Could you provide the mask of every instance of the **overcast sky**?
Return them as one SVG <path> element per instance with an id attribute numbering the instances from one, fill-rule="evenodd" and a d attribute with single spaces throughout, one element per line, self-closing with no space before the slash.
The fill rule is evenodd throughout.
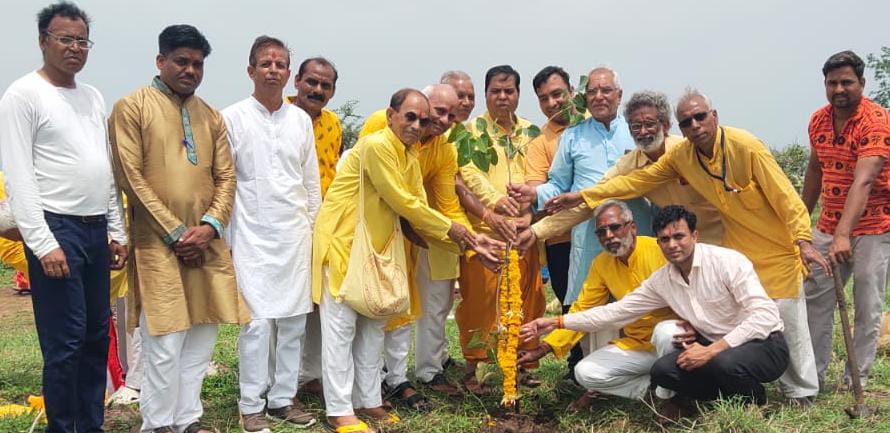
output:
<path id="1" fill-rule="evenodd" d="M 261 1 L 183 0 L 175 1 L 83 0 L 77 3 L 93 17 L 91 39 L 97 42 L 79 79 L 99 87 L 109 104 L 148 82 L 156 74 L 157 34 L 168 24 L 185 23 L 196 25 L 208 38 L 214 50 L 205 65 L 205 80 L 197 93 L 220 109 L 249 95 L 253 88 L 245 73 L 249 48 L 256 35 L 267 34 L 284 39 L 292 48 L 295 63 L 307 56 L 324 55 L 336 64 L 341 75 L 332 108 L 348 100 L 359 100 L 358 111 L 362 116 L 384 106 L 393 92 L 402 87 L 420 87 L 436 81 L 445 69 L 467 70 L 477 84 L 476 116 L 484 111 L 482 84 L 488 67 L 509 62 L 522 74 L 519 114 L 538 123 L 544 121 L 530 84 L 535 73 L 546 65 L 561 65 L 576 79 L 596 65 L 608 64 L 619 72 L 626 100 L 635 90 L 650 89 L 665 91 L 673 102 L 686 86 L 693 85 L 712 97 L 723 124 L 749 129 L 774 148 L 793 142 L 807 143 L 806 128 L 810 114 L 825 102 L 820 66 L 831 53 L 851 48 L 863 57 L 890 43 L 890 1 L 758 1 L 754 0 L 590 1 L 387 0 L 381 1 Z M 5 89 L 12 81 L 41 65 L 34 14 L 46 3 L 28 0 L 5 3 L 0 50 L 0 84 Z"/>

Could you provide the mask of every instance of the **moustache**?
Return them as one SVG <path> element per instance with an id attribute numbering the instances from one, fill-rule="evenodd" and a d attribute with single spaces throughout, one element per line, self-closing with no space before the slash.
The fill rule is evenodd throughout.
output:
<path id="1" fill-rule="evenodd" d="M 316 94 L 309 94 L 307 97 L 307 99 L 315 100 L 316 101 L 323 102 L 324 99 L 322 95 Z"/>

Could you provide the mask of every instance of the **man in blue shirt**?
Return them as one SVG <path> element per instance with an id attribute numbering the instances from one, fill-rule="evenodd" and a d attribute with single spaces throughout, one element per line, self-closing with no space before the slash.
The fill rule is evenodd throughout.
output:
<path id="1" fill-rule="evenodd" d="M 538 210 L 543 210 L 546 201 L 562 193 L 577 191 L 596 184 L 621 156 L 633 150 L 635 145 L 627 123 L 618 113 L 622 92 L 617 73 L 606 67 L 596 67 L 589 73 L 587 86 L 585 90 L 586 105 L 591 117 L 566 130 L 562 135 L 548 175 L 548 182 L 535 186 L 516 184 L 510 186 L 512 196 L 521 201 L 535 203 Z M 573 227 L 567 292 L 564 302 L 568 306 L 576 300 L 593 259 L 602 250 L 592 230 L 588 230 L 589 221 Z M 637 226 L 643 229 L 651 227 L 652 210 L 645 200 L 635 200 L 628 203 L 632 208 Z"/>

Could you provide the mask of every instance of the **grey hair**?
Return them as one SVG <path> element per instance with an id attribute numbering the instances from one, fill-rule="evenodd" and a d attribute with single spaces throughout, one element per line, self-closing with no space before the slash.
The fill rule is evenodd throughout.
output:
<path id="1" fill-rule="evenodd" d="M 422 89 L 422 93 L 428 97 L 431 97 L 435 94 L 443 92 L 456 95 L 456 92 L 452 86 L 447 84 L 437 84 L 428 85 Z"/>
<path id="2" fill-rule="evenodd" d="M 591 70 L 588 74 L 589 75 L 596 71 L 604 70 L 610 72 L 613 76 L 613 80 L 615 85 L 617 89 L 621 90 L 622 88 L 620 81 L 618 72 L 614 70 L 611 66 L 605 65 L 599 65 Z"/>
<path id="3" fill-rule="evenodd" d="M 633 221 L 633 214 L 627 204 L 623 201 L 613 199 L 609 199 L 604 201 L 594 209 L 594 221 L 596 221 L 600 216 L 603 213 L 608 209 L 612 207 L 617 206 L 621 211 L 622 216 L 626 222 Z"/>
<path id="4" fill-rule="evenodd" d="M 444 73 L 443 74 L 440 79 L 440 84 L 451 84 L 451 82 L 461 80 L 472 81 L 470 76 L 466 72 L 458 70 L 451 70 Z"/>
<path id="5" fill-rule="evenodd" d="M 628 120 L 635 111 L 643 107 L 654 107 L 657 111 L 657 117 L 660 122 L 670 124 L 671 118 L 671 108 L 667 96 L 661 92 L 649 90 L 645 90 L 634 93 L 625 105 L 624 116 Z"/>
<path id="6" fill-rule="evenodd" d="M 686 103 L 694 98 L 702 98 L 706 105 L 708 110 L 713 110 L 714 107 L 709 97 L 695 88 L 690 86 L 686 88 L 682 96 L 678 100 L 676 107 L 675 115 L 679 120 L 679 112 L 680 106 Z"/>

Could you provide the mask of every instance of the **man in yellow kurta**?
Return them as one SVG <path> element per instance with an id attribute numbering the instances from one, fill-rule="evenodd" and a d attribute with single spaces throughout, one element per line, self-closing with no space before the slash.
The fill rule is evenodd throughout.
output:
<path id="1" fill-rule="evenodd" d="M 320 305 L 323 348 L 322 359 L 325 402 L 328 420 L 333 427 L 346 431 L 367 431 L 367 427 L 355 415 L 356 411 L 378 420 L 397 422 L 398 418 L 382 409 L 380 358 L 383 347 L 385 321 L 371 319 L 360 315 L 346 304 L 339 302 L 340 287 L 346 274 L 356 226 L 359 200 L 364 202 L 364 216 L 373 248 L 379 252 L 391 238 L 399 217 L 404 218 L 418 234 L 443 246 L 449 245 L 454 253 L 461 251 L 456 245 L 475 242 L 472 232 L 426 205 L 416 151 L 412 147 L 420 140 L 423 128 L 429 123 L 429 102 L 423 94 L 413 89 L 403 89 L 393 94 L 387 114 L 388 127 L 361 139 L 353 150 L 345 157 L 318 215 L 313 238 L 313 299 Z M 359 197 L 360 186 L 365 192 Z"/>
<path id="2" fill-rule="evenodd" d="M 596 208 L 595 219 L 596 235 L 604 250 L 594 260 L 578 298 L 572 305 L 569 312 L 582 311 L 608 303 L 610 296 L 618 301 L 634 290 L 656 270 L 667 262 L 653 237 L 638 236 L 632 213 L 625 203 L 610 199 Z M 633 399 L 644 399 L 650 385 L 649 370 L 660 356 L 651 342 L 654 327 L 660 322 L 677 318 L 669 308 L 661 308 L 624 326 L 621 337 L 590 353 L 578 363 L 574 370 L 576 380 L 588 390 Z M 583 336 L 582 332 L 560 329 L 549 334 L 537 349 L 524 355 L 520 362 L 535 361 L 551 352 L 558 357 L 564 357 Z M 585 403 L 589 396 L 584 396 L 575 406 Z"/>
<path id="3" fill-rule="evenodd" d="M 783 391 L 797 404 L 808 405 L 819 390 L 812 347 L 807 325 L 805 304 L 800 288 L 807 266 L 818 265 L 827 270 L 829 265 L 812 246 L 810 221 L 804 204 L 766 146 L 749 132 L 735 128 L 719 126 L 717 113 L 708 98 L 692 88 L 679 101 L 676 112 L 680 128 L 686 139 L 672 148 L 655 163 L 644 168 L 576 193 L 565 194 L 552 199 L 547 205 L 554 210 L 575 207 L 583 202 L 592 207 L 605 198 L 627 199 L 639 196 L 681 177 L 721 213 L 724 231 L 723 246 L 738 250 L 750 259 L 769 296 L 776 300 L 785 325 L 785 337 L 788 342 L 791 361 L 788 369 L 779 381 Z"/>
<path id="4" fill-rule="evenodd" d="M 600 183 L 651 165 L 683 139 L 669 134 L 671 124 L 671 108 L 666 95 L 652 91 L 643 91 L 633 94 L 625 106 L 624 116 L 628 120 L 631 135 L 637 148 L 620 158 L 612 168 L 603 176 Z M 722 246 L 723 230 L 720 214 L 715 207 L 706 200 L 681 177 L 646 192 L 644 196 L 657 206 L 661 208 L 671 204 L 681 205 L 694 212 L 698 217 L 701 242 Z M 536 239 L 550 239 L 561 231 L 592 217 L 593 211 L 584 203 L 569 211 L 545 218 L 532 226 L 531 230 L 520 235 L 521 243 L 527 245 L 533 241 L 527 237 L 532 236 Z"/>
<path id="5" fill-rule="evenodd" d="M 287 101 L 294 104 L 306 112 L 312 120 L 319 170 L 322 199 L 336 174 L 336 167 L 340 157 L 342 148 L 342 128 L 337 114 L 325 107 L 335 94 L 338 71 L 332 62 L 323 57 L 311 57 L 302 61 L 294 78 L 294 85 L 297 91 L 296 95 L 287 97 Z M 321 377 L 321 335 L 319 313 L 316 309 L 307 315 L 298 392 L 312 394 L 322 398 Z"/>
<path id="6" fill-rule="evenodd" d="M 130 317 L 139 319 L 143 340 L 145 371 L 140 400 L 144 431 L 166 428 L 181 431 L 187 427 L 196 432 L 209 431 L 198 424 L 202 409 L 200 398 L 201 384 L 212 354 L 219 323 L 247 323 L 250 313 L 238 292 L 229 251 L 221 236 L 229 218 L 234 198 L 235 174 L 224 122 L 221 115 L 193 93 L 202 80 L 204 59 L 210 52 L 209 43 L 197 29 L 188 25 L 174 25 L 164 29 L 159 37 L 157 64 L 160 73 L 149 86 L 136 91 L 115 104 L 109 123 L 109 132 L 118 178 L 130 201 L 128 209 L 133 260 L 129 264 L 130 286 L 134 292 L 136 312 Z"/>
<path id="7" fill-rule="evenodd" d="M 527 226 L 532 216 L 526 208 L 520 217 L 520 208 L 507 195 L 507 183 L 524 183 L 525 158 L 517 153 L 509 163 L 503 147 L 493 143 L 498 155 L 498 163 L 490 166 L 486 173 L 471 163 L 461 167 L 461 175 L 467 188 L 485 207 L 481 215 L 469 215 L 474 230 L 507 241 L 514 241 L 516 226 Z M 479 262 L 465 257 L 461 259 L 459 286 L 462 299 L 454 315 L 460 331 L 460 343 L 466 361 L 465 384 L 472 393 L 486 392 L 476 381 L 474 372 L 477 362 L 488 360 L 485 348 L 470 347 L 473 340 L 488 341 L 491 334 L 497 331 L 497 291 L 498 273 L 488 269 Z M 487 112 L 468 123 L 470 131 L 479 136 L 482 132 L 476 128 L 482 126 L 495 141 L 508 133 L 514 146 L 523 148 L 531 139 L 521 131 L 533 124 L 515 115 L 519 97 L 519 75 L 510 65 L 492 67 L 486 74 L 485 89 Z M 537 249 L 524 254 L 520 261 L 524 322 L 530 321 L 544 314 L 545 304 L 541 288 L 540 267 Z M 524 375 L 522 383 L 536 387 L 539 383 L 533 377 Z M 519 347 L 526 350 L 534 348 L 537 344 L 523 342 Z"/>
<path id="8" fill-rule="evenodd" d="M 385 379 L 391 399 L 399 399 L 416 408 L 426 403 L 408 381 L 407 373 L 411 334 L 411 322 L 417 321 L 415 337 L 415 377 L 437 391 L 452 395 L 460 394 L 460 390 L 445 378 L 443 364 L 448 358 L 445 324 L 453 304 L 453 280 L 459 275 L 459 256 L 433 244 L 429 248 L 413 247 L 409 267 L 413 272 L 409 279 L 412 291 L 412 312 L 404 317 L 396 318 L 388 324 L 385 340 L 385 365 L 387 373 Z M 469 222 L 460 205 L 455 189 L 455 176 L 458 171 L 456 149 L 448 140 L 448 130 L 454 121 L 454 111 L 458 103 L 457 93 L 451 85 L 437 84 L 426 87 L 423 92 L 429 99 L 431 110 L 431 122 L 419 142 L 418 157 L 426 199 L 430 206 L 452 220 L 470 228 Z M 360 138 L 386 127 L 386 110 L 379 110 L 368 117 L 360 133 Z M 486 235 L 478 235 L 489 241 Z"/>

